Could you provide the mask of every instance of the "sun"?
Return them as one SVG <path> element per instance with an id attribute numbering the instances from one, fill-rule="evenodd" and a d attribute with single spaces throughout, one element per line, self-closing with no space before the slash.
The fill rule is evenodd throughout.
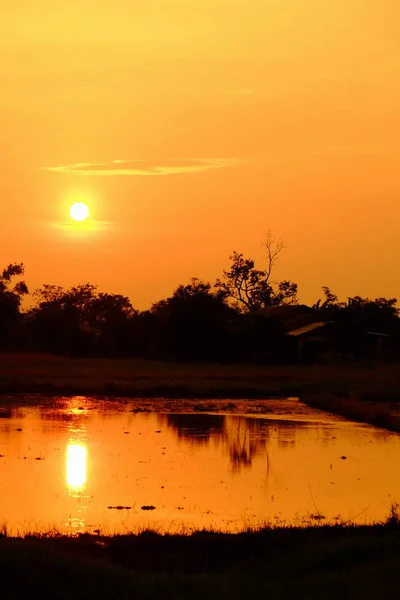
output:
<path id="1" fill-rule="evenodd" d="M 75 202 L 70 208 L 70 209 L 69 213 L 72 219 L 78 222 L 81 222 L 86 220 L 89 216 L 89 208 L 86 203 L 80 202 Z"/>

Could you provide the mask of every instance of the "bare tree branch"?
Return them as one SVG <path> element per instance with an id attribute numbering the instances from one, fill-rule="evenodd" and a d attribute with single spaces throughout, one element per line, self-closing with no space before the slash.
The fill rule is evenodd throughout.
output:
<path id="1" fill-rule="evenodd" d="M 263 244 L 266 250 L 268 265 L 267 269 L 261 270 L 256 269 L 254 261 L 235 251 L 230 257 L 232 263 L 230 269 L 223 271 L 223 278 L 216 281 L 215 288 L 221 292 L 225 298 L 229 298 L 240 304 L 244 310 L 250 311 L 275 304 L 297 304 L 297 285 L 289 281 L 271 282 L 270 279 L 273 268 L 284 247 L 283 241 L 274 239 L 269 231 Z"/>
<path id="2" fill-rule="evenodd" d="M 267 267 L 265 270 L 266 280 L 268 283 L 272 273 L 273 268 L 281 253 L 286 247 L 282 239 L 275 239 L 273 235 L 269 229 L 264 235 L 264 240 L 262 244 L 264 248 L 266 253 Z"/>

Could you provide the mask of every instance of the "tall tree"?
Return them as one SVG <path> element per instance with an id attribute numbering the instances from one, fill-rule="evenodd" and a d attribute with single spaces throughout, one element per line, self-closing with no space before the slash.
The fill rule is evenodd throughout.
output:
<path id="1" fill-rule="evenodd" d="M 231 265 L 229 270 L 224 270 L 222 279 L 217 279 L 215 287 L 224 298 L 231 301 L 236 307 L 245 312 L 273 305 L 288 304 L 297 304 L 297 284 L 287 280 L 277 282 L 272 280 L 273 269 L 284 247 L 282 240 L 275 240 L 269 231 L 265 237 L 263 244 L 266 254 L 267 265 L 265 269 L 255 269 L 255 261 L 235 251 L 230 257 Z"/>

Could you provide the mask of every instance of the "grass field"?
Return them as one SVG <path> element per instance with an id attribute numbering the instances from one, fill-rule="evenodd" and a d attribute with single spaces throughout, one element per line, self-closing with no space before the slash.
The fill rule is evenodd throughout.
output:
<path id="1" fill-rule="evenodd" d="M 271 395 L 300 395 L 304 393 L 332 392 L 337 395 L 343 393 L 371 394 L 380 397 L 400 398 L 400 369 L 398 364 L 377 365 L 361 364 L 298 366 L 217 365 L 213 364 L 180 364 L 137 360 L 103 359 L 71 359 L 46 355 L 18 354 L 0 354 L 0 391 L 10 392 L 14 391 L 75 394 L 96 394 L 140 396 L 209 397 L 263 397 Z"/>
<path id="2" fill-rule="evenodd" d="M 265 598 L 278 600 L 297 598 L 306 599 L 326 599 L 347 598 L 358 599 L 397 598 L 400 580 L 398 565 L 400 558 L 400 531 L 397 518 L 382 526 L 360 527 L 349 526 L 317 527 L 301 529 L 281 529 L 233 535 L 200 533 L 189 536 L 162 536 L 152 533 L 104 538 L 84 535 L 78 538 L 30 537 L 23 539 L 3 537 L 0 541 L 1 598 L 78 599 L 82 598 L 115 599 L 135 598 L 140 599 L 171 598 L 178 599 Z"/>
<path id="3" fill-rule="evenodd" d="M 314 408 L 329 411 L 351 419 L 390 429 L 394 431 L 400 431 L 400 367 L 398 363 L 387 364 L 351 363 L 339 365 L 289 366 L 277 366 L 197 364 L 183 364 L 127 359 L 72 359 L 48 355 L 28 354 L 0 354 L 0 393 L 7 394 L 20 393 L 55 396 L 60 395 L 97 395 L 110 397 L 198 399 L 252 399 L 285 396 L 296 396 Z"/>

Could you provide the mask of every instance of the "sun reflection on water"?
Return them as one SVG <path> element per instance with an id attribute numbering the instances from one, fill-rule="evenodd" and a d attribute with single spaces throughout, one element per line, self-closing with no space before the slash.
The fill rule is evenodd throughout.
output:
<path id="1" fill-rule="evenodd" d="M 86 446 L 80 443 L 69 443 L 67 447 L 66 460 L 66 481 L 69 492 L 75 494 L 84 490 L 87 478 L 87 450 Z"/>
<path id="2" fill-rule="evenodd" d="M 160 406 L 161 413 L 140 412 L 140 407 L 147 411 L 149 404 L 102 401 L 78 396 L 45 403 L 37 407 L 17 404 L 11 415 L 0 422 L 0 475 L 0 515 L 4 515 L 11 530 L 48 531 L 51 527 L 69 535 L 91 532 L 125 533 L 151 527 L 162 533 L 210 528 L 233 532 L 256 526 L 264 522 L 296 525 L 311 515 L 325 515 L 329 521 L 339 515 L 347 522 L 362 523 L 384 519 L 392 498 L 400 498 L 400 480 L 392 476 L 400 467 L 400 439 L 393 434 L 298 407 L 297 401 L 266 401 L 257 415 L 258 404 L 242 402 L 239 414 L 176 413 Z M 141 507 L 155 506 L 155 511 L 142 511 Z M 274 413 L 265 415 L 260 411 L 264 407 Z"/>

